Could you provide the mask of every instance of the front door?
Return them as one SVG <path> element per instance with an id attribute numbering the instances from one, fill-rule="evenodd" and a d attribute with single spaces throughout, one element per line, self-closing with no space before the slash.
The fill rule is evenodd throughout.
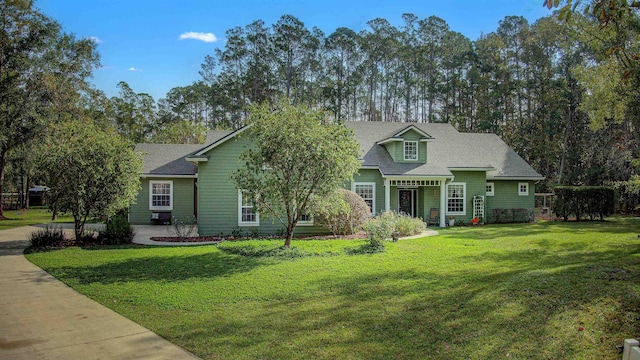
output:
<path id="1" fill-rule="evenodd" d="M 415 217 L 415 205 L 416 189 L 399 189 L 398 192 L 398 212 L 406 214 Z"/>

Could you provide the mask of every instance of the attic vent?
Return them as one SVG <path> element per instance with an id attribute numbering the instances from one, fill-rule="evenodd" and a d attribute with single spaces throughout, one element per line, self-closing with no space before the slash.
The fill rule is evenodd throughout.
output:
<path id="1" fill-rule="evenodd" d="M 393 186 L 413 186 L 411 187 L 420 186 L 440 186 L 440 180 L 390 180 L 390 185 Z"/>

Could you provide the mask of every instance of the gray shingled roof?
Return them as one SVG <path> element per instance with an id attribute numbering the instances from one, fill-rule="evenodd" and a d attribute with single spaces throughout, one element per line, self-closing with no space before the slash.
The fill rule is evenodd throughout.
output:
<path id="1" fill-rule="evenodd" d="M 217 141 L 227 135 L 231 133 L 233 131 L 225 130 L 209 130 L 207 133 L 206 141 L 205 142 L 205 146 L 213 143 Z"/>
<path id="2" fill-rule="evenodd" d="M 427 124 L 383 122 L 345 122 L 346 126 L 352 129 L 356 138 L 360 144 L 363 152 L 362 157 L 364 166 L 378 166 L 384 175 L 448 176 L 452 176 L 451 169 L 482 169 L 491 168 L 495 169 L 488 172 L 488 177 L 501 178 L 543 178 L 495 134 L 460 133 L 450 124 L 431 123 Z M 427 164 L 419 164 L 395 163 L 384 147 L 377 142 L 388 138 L 412 124 L 434 138 L 428 142 Z"/>
<path id="3" fill-rule="evenodd" d="M 148 175 L 195 175 L 197 172 L 197 165 L 186 161 L 185 157 L 189 154 L 202 148 L 203 144 L 152 144 L 142 143 L 135 146 L 135 151 L 143 154 L 144 167 L 143 168 L 143 174 Z"/>
<path id="4" fill-rule="evenodd" d="M 486 170 L 492 169 L 487 172 L 488 178 L 505 178 L 540 179 L 544 178 L 539 174 L 495 134 L 473 133 L 460 133 L 452 125 L 433 123 L 427 124 L 388 122 L 345 122 L 346 126 L 354 131 L 355 138 L 361 145 L 363 166 L 376 166 L 385 175 L 405 175 L 443 177 L 452 177 L 452 169 Z M 229 135 L 232 131 L 209 131 L 205 145 L 153 144 L 138 144 L 135 151 L 144 153 L 144 174 L 153 175 L 196 175 L 198 166 L 185 160 L 186 156 L 192 154 Z M 392 138 L 395 134 L 412 125 L 433 137 L 428 143 L 427 164 L 395 163 L 383 145 L 378 144 L 381 140 Z"/>
<path id="5" fill-rule="evenodd" d="M 143 170 L 143 174 L 148 175 L 193 175 L 197 174 L 197 165 L 185 160 L 186 156 L 193 153 L 231 133 L 231 131 L 221 130 L 211 130 L 207 132 L 206 144 L 156 144 L 140 143 L 136 145 L 135 151 L 143 154 L 143 159 L 144 165 Z"/>

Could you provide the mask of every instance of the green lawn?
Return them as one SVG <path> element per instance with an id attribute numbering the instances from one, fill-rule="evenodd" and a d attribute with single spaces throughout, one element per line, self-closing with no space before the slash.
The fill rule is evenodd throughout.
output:
<path id="1" fill-rule="evenodd" d="M 0 230 L 5 230 L 18 227 L 51 222 L 52 213 L 43 208 L 35 208 L 33 209 L 28 209 L 4 211 L 4 216 L 8 219 L 4 220 L 0 220 Z M 70 216 L 60 216 L 60 214 L 55 222 L 73 222 L 72 217 Z"/>
<path id="2" fill-rule="evenodd" d="M 523 359 L 620 359 L 615 346 L 640 335 L 640 219 L 621 218 L 605 223 L 551 223 L 455 228 L 441 231 L 441 236 L 389 243 L 385 253 L 363 254 L 358 251 L 363 241 L 293 241 L 294 252 L 277 251 L 282 241 L 249 241 L 224 244 L 224 249 L 214 246 L 184 247 L 175 248 L 109 247 L 92 250 L 75 248 L 27 255 L 29 259 L 74 288 L 201 357 L 215 359 Z"/>

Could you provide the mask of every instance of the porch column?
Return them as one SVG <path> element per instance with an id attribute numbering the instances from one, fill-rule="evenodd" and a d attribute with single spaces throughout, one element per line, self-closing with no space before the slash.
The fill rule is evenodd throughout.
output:
<path id="1" fill-rule="evenodd" d="M 446 179 L 442 178 L 444 179 L 441 179 L 440 188 L 440 227 L 445 227 L 446 225 L 446 203 L 447 205 L 446 198 Z"/>
<path id="2" fill-rule="evenodd" d="M 389 211 L 390 209 L 390 183 L 388 179 L 384 179 L 385 195 L 385 211 Z"/>

